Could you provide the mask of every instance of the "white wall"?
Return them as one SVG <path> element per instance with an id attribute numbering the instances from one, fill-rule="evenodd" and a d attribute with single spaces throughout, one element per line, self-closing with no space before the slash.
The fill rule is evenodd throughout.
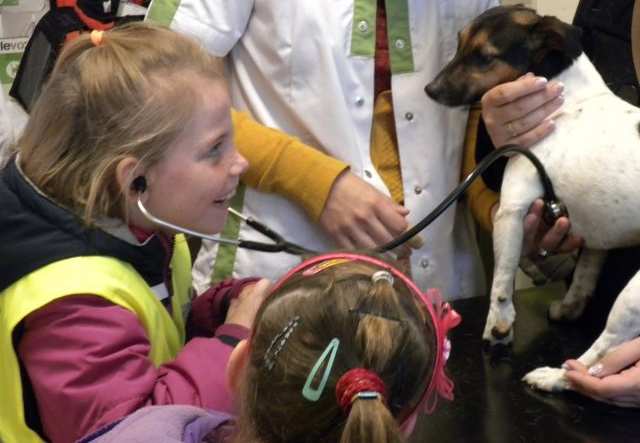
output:
<path id="1" fill-rule="evenodd" d="M 554 15 L 562 20 L 570 23 L 573 19 L 574 14 L 580 0 L 537 0 L 537 10 L 541 13 L 547 15 Z"/>
<path id="2" fill-rule="evenodd" d="M 578 4 L 580 0 L 503 0 L 501 3 L 506 5 L 511 4 L 523 4 L 537 9 L 539 13 L 547 15 L 554 15 L 567 22 L 571 22 Z"/>

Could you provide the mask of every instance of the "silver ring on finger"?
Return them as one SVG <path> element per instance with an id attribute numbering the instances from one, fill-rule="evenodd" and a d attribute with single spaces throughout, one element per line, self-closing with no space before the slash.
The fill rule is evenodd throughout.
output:
<path id="1" fill-rule="evenodd" d="M 543 248 L 539 248 L 538 253 L 537 253 L 540 258 L 545 258 L 549 256 L 550 254 L 550 252 L 548 250 Z"/>
<path id="2" fill-rule="evenodd" d="M 505 127 L 508 134 L 511 138 L 515 138 L 518 135 L 515 130 L 513 125 L 513 121 L 506 123 Z"/>

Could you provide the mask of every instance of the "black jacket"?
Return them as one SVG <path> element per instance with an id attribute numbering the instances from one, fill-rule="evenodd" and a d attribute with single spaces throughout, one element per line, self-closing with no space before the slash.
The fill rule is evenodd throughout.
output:
<path id="1" fill-rule="evenodd" d="M 135 245 L 117 238 L 98 228 L 87 228 L 77 216 L 56 204 L 38 192 L 33 187 L 24 177 L 12 159 L 0 172 L 0 253 L 0 292 L 25 275 L 55 261 L 80 256 L 108 256 L 120 259 L 133 265 L 151 287 L 163 282 L 163 274 L 169 251 L 155 235 L 142 245 Z"/>

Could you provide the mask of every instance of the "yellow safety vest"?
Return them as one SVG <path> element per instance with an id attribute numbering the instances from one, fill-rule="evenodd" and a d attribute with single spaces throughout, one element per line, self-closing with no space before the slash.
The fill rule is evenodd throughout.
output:
<path id="1" fill-rule="evenodd" d="M 0 443 L 27 443 L 42 442 L 41 438 L 25 424 L 25 419 L 22 388 L 18 358 L 12 342 L 13 330 L 26 316 L 53 301 L 74 294 L 96 294 L 135 313 L 145 330 L 150 343 L 150 360 L 157 366 L 175 358 L 185 342 L 185 318 L 188 313 L 191 300 L 191 261 L 185 236 L 177 235 L 175 243 L 174 253 L 170 264 L 171 268 L 173 295 L 172 300 L 172 316 L 164 307 L 144 280 L 130 264 L 114 258 L 101 256 L 69 258 L 49 264 L 25 276 L 0 293 Z"/>

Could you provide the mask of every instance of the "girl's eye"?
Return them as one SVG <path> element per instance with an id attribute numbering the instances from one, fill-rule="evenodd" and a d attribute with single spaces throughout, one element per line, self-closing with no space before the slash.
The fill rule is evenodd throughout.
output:
<path id="1" fill-rule="evenodd" d="M 207 152 L 206 156 L 210 158 L 217 158 L 221 153 L 223 148 L 223 144 L 222 142 L 218 142 L 210 148 Z"/>

